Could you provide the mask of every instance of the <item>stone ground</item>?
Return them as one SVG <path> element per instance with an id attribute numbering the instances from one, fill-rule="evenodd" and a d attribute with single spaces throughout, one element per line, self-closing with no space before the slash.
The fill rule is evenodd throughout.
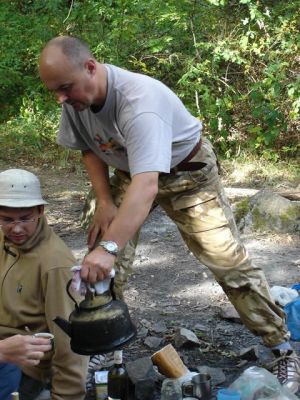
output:
<path id="1" fill-rule="evenodd" d="M 151 354 L 168 343 L 174 344 L 174 335 L 178 328 L 183 327 L 194 331 L 200 339 L 200 346 L 184 349 L 177 349 L 186 366 L 192 371 L 203 365 L 223 369 L 226 379 L 219 387 L 226 387 L 252 363 L 243 361 L 237 355 L 242 348 L 261 344 L 259 339 L 254 336 L 240 323 L 225 319 L 220 316 L 220 310 L 227 308 L 230 304 L 221 289 L 208 270 L 195 259 L 184 244 L 175 226 L 159 207 L 148 217 L 143 227 L 134 265 L 134 272 L 130 278 L 128 287 L 125 294 L 131 316 L 139 331 L 138 338 L 124 348 L 124 359 L 128 362 Z M 35 173 L 40 177 L 44 193 L 49 205 L 46 212 L 50 223 L 56 231 L 71 248 L 80 262 L 86 251 L 86 233 L 80 226 L 80 216 L 86 195 L 90 187 L 85 174 L 59 170 L 45 166 L 41 169 L 29 166 L 25 168 Z M 276 285 L 287 287 L 299 282 L 299 270 L 300 246 L 299 237 L 286 234 L 281 235 L 249 234 L 243 239 L 254 261 L 263 268 L 271 286 Z M 257 189 L 235 189 L 231 187 L 227 189 L 229 196 L 232 200 L 254 194 Z M 149 348 L 147 341 L 151 336 L 158 337 L 162 340 L 157 348 Z M 157 323 L 161 323 L 164 327 L 162 332 L 157 332 Z M 156 399 L 160 399 L 158 386 Z M 5 168 L 13 167 L 5 164 Z"/>

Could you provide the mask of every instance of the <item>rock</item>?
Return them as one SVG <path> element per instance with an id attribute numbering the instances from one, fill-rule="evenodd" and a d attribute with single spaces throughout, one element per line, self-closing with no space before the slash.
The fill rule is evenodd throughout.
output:
<path id="1" fill-rule="evenodd" d="M 151 326 L 151 322 L 147 321 L 149 320 L 144 319 L 140 321 L 140 324 L 149 329 Z"/>
<path id="2" fill-rule="evenodd" d="M 158 322 L 151 327 L 151 330 L 156 333 L 165 333 L 167 331 L 167 327 L 165 323 L 166 322 L 160 321 Z"/>
<path id="3" fill-rule="evenodd" d="M 231 305 L 227 305 L 226 307 L 220 309 L 220 314 L 219 314 L 221 318 L 235 322 L 240 323 L 241 323 L 241 321 L 240 317 L 235 308 Z"/>
<path id="4" fill-rule="evenodd" d="M 154 349 L 159 347 L 162 341 L 162 338 L 157 337 L 153 336 L 149 336 L 145 339 L 144 344 L 151 349 Z"/>
<path id="5" fill-rule="evenodd" d="M 140 380 L 136 383 L 134 390 L 134 395 L 136 400 L 153 400 L 155 393 L 156 386 L 155 384 L 155 380 L 150 379 Z"/>
<path id="6" fill-rule="evenodd" d="M 139 338 L 146 338 L 148 334 L 148 329 L 146 327 L 142 326 L 142 327 L 138 329 L 137 336 Z"/>
<path id="7" fill-rule="evenodd" d="M 237 365 L 237 367 L 241 368 L 248 364 L 248 361 L 246 360 L 241 360 Z"/>
<path id="8" fill-rule="evenodd" d="M 262 190 L 250 198 L 242 201 L 235 206 L 235 216 L 239 229 L 245 232 L 253 230 L 264 231 L 272 231 L 284 233 L 296 233 L 300 231 L 300 202 L 293 202 L 269 190 Z"/>
<path id="9" fill-rule="evenodd" d="M 200 331 L 202 333 L 206 333 L 206 334 L 210 332 L 210 327 L 206 325 L 198 323 L 194 326 L 194 330 Z"/>
<path id="10" fill-rule="evenodd" d="M 126 363 L 126 369 L 129 377 L 132 383 L 135 385 L 140 381 L 146 382 L 147 380 L 152 381 L 154 380 L 156 382 L 158 378 L 157 377 L 153 364 L 150 357 L 145 357 L 132 361 Z"/>
<path id="11" fill-rule="evenodd" d="M 214 368 L 207 366 L 200 366 L 196 369 L 200 372 L 198 373 L 208 374 L 211 376 L 212 384 L 212 386 L 216 386 L 221 384 L 225 382 L 226 378 L 224 373 L 222 369 L 220 368 Z"/>
<path id="12" fill-rule="evenodd" d="M 162 384 L 161 393 L 161 400 L 182 400 L 182 392 L 181 383 L 176 379 L 165 379 Z"/>
<path id="13" fill-rule="evenodd" d="M 241 349 L 239 353 L 239 357 L 244 360 L 251 361 L 255 361 L 259 359 L 259 350 L 257 345 Z"/>
<path id="14" fill-rule="evenodd" d="M 183 347 L 200 346 L 200 343 L 198 338 L 194 332 L 185 328 L 181 328 L 175 333 L 174 338 L 175 346 L 178 348 Z"/>

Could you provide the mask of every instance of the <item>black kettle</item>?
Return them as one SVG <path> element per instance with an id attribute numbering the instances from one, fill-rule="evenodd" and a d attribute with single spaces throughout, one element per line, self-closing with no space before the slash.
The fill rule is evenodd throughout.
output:
<path id="1" fill-rule="evenodd" d="M 127 305 L 122 300 L 117 300 L 113 290 L 113 284 L 114 280 L 112 277 L 108 290 L 101 294 L 96 294 L 94 290 L 87 288 L 85 299 L 78 304 L 70 292 L 70 287 L 72 280 L 67 283 L 66 290 L 69 296 L 75 302 L 75 308 L 69 317 L 69 321 L 58 316 L 53 320 L 62 330 L 70 336 L 71 340 L 70 342 L 71 348 L 74 352 L 83 355 L 91 355 L 108 353 L 122 347 L 136 336 L 136 328 L 130 318 Z"/>

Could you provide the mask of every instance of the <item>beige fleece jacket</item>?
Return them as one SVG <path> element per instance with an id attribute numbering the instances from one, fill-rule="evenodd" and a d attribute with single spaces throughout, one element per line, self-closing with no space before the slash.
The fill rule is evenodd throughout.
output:
<path id="1" fill-rule="evenodd" d="M 17 247 L 6 242 L 3 234 L 0 230 L 0 340 L 15 334 L 26 334 L 27 326 L 33 333 L 40 332 L 51 332 L 55 335 L 54 351 L 46 353 L 40 364 L 34 367 L 24 367 L 24 373 L 40 381 L 48 381 L 52 375 L 52 387 L 51 400 L 80 400 L 85 398 L 85 384 L 87 372 L 88 358 L 73 353 L 70 347 L 70 338 L 52 321 L 57 315 L 67 319 L 74 308 L 74 304 L 67 294 L 66 285 L 71 277 L 70 267 L 75 264 L 75 260 L 71 252 L 63 242 L 48 225 L 45 216 L 40 221 L 34 236 L 23 245 Z"/>

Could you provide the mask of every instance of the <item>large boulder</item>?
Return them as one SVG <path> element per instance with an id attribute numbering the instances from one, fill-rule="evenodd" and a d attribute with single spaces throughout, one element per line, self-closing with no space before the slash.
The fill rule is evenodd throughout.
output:
<path id="1" fill-rule="evenodd" d="M 243 200 L 235 205 L 234 209 L 236 222 L 239 228 L 242 232 L 257 231 L 261 231 L 266 232 L 271 231 L 281 233 L 296 233 L 300 231 L 300 201 L 293 202 L 269 190 L 261 190 L 251 197 Z"/>

